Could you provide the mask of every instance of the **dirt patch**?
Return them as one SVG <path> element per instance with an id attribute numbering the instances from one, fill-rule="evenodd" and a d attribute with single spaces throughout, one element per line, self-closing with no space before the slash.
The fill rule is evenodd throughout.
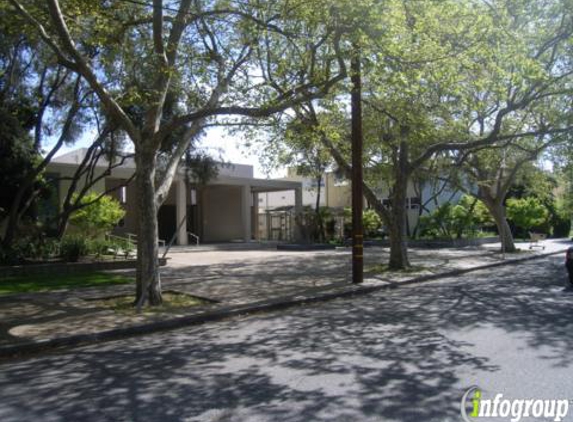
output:
<path id="1" fill-rule="evenodd" d="M 149 314 L 172 313 L 179 312 L 187 308 L 210 305 L 216 303 L 216 301 L 200 297 L 177 291 L 165 291 L 162 293 L 163 303 L 159 306 L 147 306 L 142 311 L 143 314 Z M 103 298 L 93 299 L 89 301 L 98 307 L 110 310 L 125 315 L 133 315 L 137 314 L 134 304 L 134 295 L 118 295 Z"/>

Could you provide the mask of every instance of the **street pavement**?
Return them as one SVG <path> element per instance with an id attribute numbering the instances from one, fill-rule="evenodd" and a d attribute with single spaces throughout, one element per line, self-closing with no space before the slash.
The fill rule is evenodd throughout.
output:
<path id="1" fill-rule="evenodd" d="M 477 384 L 488 398 L 500 392 L 507 398 L 542 399 L 573 399 L 573 289 L 567 289 L 562 255 L 475 272 L 455 278 L 409 286 L 350 299 L 343 299 L 266 314 L 242 317 L 221 322 L 79 348 L 40 357 L 5 362 L 0 367 L 0 422 L 40 421 L 248 421 L 413 421 L 460 422 L 460 401 L 467 388 Z M 563 421 L 573 421 L 573 404 L 571 409 Z M 554 420 L 524 417 L 521 421 Z"/>

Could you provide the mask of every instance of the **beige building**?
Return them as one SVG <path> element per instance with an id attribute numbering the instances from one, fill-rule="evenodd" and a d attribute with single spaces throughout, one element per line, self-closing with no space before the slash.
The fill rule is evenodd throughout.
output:
<path id="1" fill-rule="evenodd" d="M 253 177 L 253 167 L 249 165 L 233 164 L 219 166 L 219 176 L 203 187 L 185 183 L 184 169 L 179 169 L 166 200 L 158 212 L 159 238 L 168 242 L 175 234 L 177 245 L 185 245 L 195 241 L 197 237 L 203 242 L 251 241 L 259 239 L 259 214 L 258 209 L 259 197 L 270 193 L 287 194 L 291 200 L 289 204 L 296 211 L 302 210 L 302 185 L 300 181 L 283 180 L 257 179 Z M 60 181 L 56 184 L 59 203 L 63 202 L 71 182 L 61 178 L 72 177 L 85 156 L 87 149 L 80 149 L 68 153 L 54 159 L 47 168 L 47 176 Z M 132 182 L 109 193 L 122 203 L 126 211 L 125 218 L 114 231 L 118 235 L 136 234 L 139 223 L 135 187 Z M 135 164 L 128 160 L 125 164 L 112 170 L 110 174 L 104 175 L 108 163 L 101 163 L 95 171 L 104 177 L 92 189 L 97 192 L 104 192 L 113 187 L 124 184 L 135 173 Z"/>
<path id="2" fill-rule="evenodd" d="M 346 207 L 351 207 L 351 182 L 339 176 L 334 172 L 326 172 L 323 176 L 320 189 L 320 198 L 319 203 L 321 207 L 326 207 L 334 209 L 342 209 Z M 259 213 L 267 213 L 273 210 L 287 208 L 294 200 L 294 192 L 285 191 L 281 192 L 268 192 L 258 196 Z M 315 207 L 318 189 L 316 180 L 296 174 L 296 169 L 288 169 L 288 176 L 282 180 L 299 182 L 302 186 L 302 202 L 303 206 Z M 413 183 L 408 183 L 407 198 L 407 223 L 409 229 L 413 229 L 418 223 L 423 194 L 429 195 L 426 189 L 421 189 L 421 192 L 417 192 Z M 379 187 L 376 193 L 383 203 L 387 203 L 389 195 L 389 191 L 387 187 Z M 429 209 L 434 208 L 430 204 Z M 368 206 L 366 199 L 365 206 Z"/>
<path id="3" fill-rule="evenodd" d="M 320 198 L 319 202 L 321 207 L 338 208 L 351 207 L 351 185 L 350 181 L 340 178 L 333 172 L 326 172 L 322 179 L 320 189 Z M 307 177 L 297 175 L 295 169 L 289 169 L 287 177 L 281 180 L 296 182 L 301 183 L 302 187 L 302 198 L 303 206 L 308 206 L 315 207 L 318 192 L 317 185 L 317 181 Z M 293 203 L 295 193 L 286 191 L 284 192 L 268 192 L 259 196 L 258 202 L 260 212 L 286 207 Z"/>

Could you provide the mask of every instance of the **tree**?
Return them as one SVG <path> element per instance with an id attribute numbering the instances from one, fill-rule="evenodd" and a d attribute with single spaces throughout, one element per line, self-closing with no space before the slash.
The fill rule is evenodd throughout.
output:
<path id="1" fill-rule="evenodd" d="M 465 194 L 456 205 L 446 201 L 427 216 L 420 216 L 420 222 L 422 235 L 428 235 L 450 239 L 460 239 L 464 235 L 475 235 L 477 226 L 482 226 L 491 222 L 488 210 L 482 202 Z"/>
<path id="2" fill-rule="evenodd" d="M 297 175 L 307 177 L 312 180 L 312 188 L 315 189 L 316 196 L 314 209 L 313 228 L 314 233 L 313 238 L 319 242 L 324 240 L 325 226 L 324 216 L 320 206 L 322 186 L 325 181 L 324 175 L 333 162 L 331 155 L 318 140 L 315 133 L 305 124 L 295 120 L 289 120 L 284 128 L 279 125 L 275 126 L 273 136 L 281 139 L 272 150 L 272 159 L 276 166 L 287 166 L 295 170 Z"/>
<path id="3" fill-rule="evenodd" d="M 540 148 L 539 142 L 549 144 L 571 130 L 571 116 L 566 105 L 570 94 L 573 71 L 567 64 L 573 26 L 571 12 L 567 5 L 558 1 L 546 3 L 541 9 L 535 1 L 521 2 L 517 8 L 512 2 L 500 1 L 483 6 L 453 2 L 424 2 L 413 8 L 406 2 L 386 2 L 387 33 L 375 37 L 367 32 L 362 54 L 370 59 L 365 86 L 366 173 L 370 182 L 364 186 L 365 195 L 389 228 L 391 245 L 389 267 L 399 269 L 409 265 L 405 239 L 406 227 L 405 208 L 408 182 L 426 169 L 429 162 L 440 160 L 451 165 L 453 157 L 468 157 L 471 152 L 536 140 L 534 150 Z M 303 118 L 322 133 L 321 140 L 331 151 L 338 165 L 350 176 L 351 170 L 344 142 L 334 142 L 315 111 L 309 105 L 303 112 Z M 505 224 L 498 196 L 490 201 L 485 194 L 481 199 L 490 206 L 502 233 Z M 390 190 L 389 206 L 385 206 L 374 194 L 382 180 Z M 507 233 L 503 240 L 511 250 L 511 241 Z M 532 28 L 545 27 L 542 34 Z M 438 167 L 437 177 L 445 167 Z"/>
<path id="4" fill-rule="evenodd" d="M 22 36 L 7 17 L 3 6 L 0 10 L 2 42 L 0 44 L 0 74 L 3 76 L 0 83 L 0 108 L 5 126 L 2 137 L 3 149 L 7 160 L 6 165 L 0 168 L 4 178 L 9 179 L 2 206 L 5 210 L 3 217 L 5 228 L 2 239 L 3 246 L 8 249 L 17 235 L 22 217 L 29 212 L 39 195 L 46 191 L 46 186 L 42 179 L 42 175 L 49 162 L 63 145 L 74 141 L 86 120 L 86 113 L 82 108 L 89 93 L 82 88 L 80 77 L 72 78 L 71 72 L 67 71 L 52 60 L 50 52 L 40 46 L 33 40 Z M 45 152 L 46 138 L 55 138 L 54 144 Z"/>
<path id="5" fill-rule="evenodd" d="M 79 76 L 57 63 L 52 51 L 40 43 L 35 37 L 22 35 L 17 21 L 12 19 L 3 3 L 0 9 L 0 32 L 3 36 L 0 46 L 0 107 L 4 116 L 2 121 L 9 125 L 2 133 L 6 162 L 0 168 L 0 173 L 8 189 L 3 192 L 2 207 L 5 211 L 1 217 L 6 228 L 2 241 L 4 247 L 11 248 L 12 241 L 18 237 L 22 216 L 35 214 L 35 208 L 42 205 L 36 199 L 48 196 L 52 187 L 44 175 L 47 166 L 64 145 L 70 145 L 84 133 L 86 128 L 95 126 L 98 132 L 72 178 L 52 179 L 52 183 L 67 179 L 70 183 L 59 212 L 54 215 L 44 216 L 40 234 L 62 238 L 66 230 L 70 213 L 86 205 L 82 202 L 84 195 L 115 168 L 123 163 L 127 157 L 117 153 L 123 148 L 123 137 L 112 122 L 105 122 L 97 98 Z M 106 159 L 105 171 L 99 168 Z M 103 194 L 120 187 L 116 186 Z"/>
<path id="6" fill-rule="evenodd" d="M 344 63 L 337 57 L 341 32 L 331 21 L 328 9 L 314 3 L 294 2 L 209 2 L 185 0 L 175 4 L 158 0 L 152 2 L 100 2 L 67 1 L 65 16 L 58 0 L 47 0 L 46 8 L 33 2 L 8 0 L 26 23 L 27 30 L 36 34 L 56 55 L 60 64 L 86 80 L 101 102 L 109 119 L 128 134 L 135 147 L 136 185 L 140 218 L 138 241 L 136 302 L 139 308 L 148 302 L 153 305 L 161 304 L 161 287 L 158 269 L 157 210 L 166 197 L 182 156 L 190 143 L 208 121 L 216 116 L 240 115 L 255 118 L 268 116 L 308 99 L 321 96 L 345 76 Z M 157 161 L 161 145 L 175 132 L 182 134 L 169 154 L 165 172 L 157 173 Z M 258 85 L 261 72 L 274 82 L 272 91 L 267 84 Z M 166 113 L 169 102 L 182 106 L 172 115 Z M 282 94 L 274 95 L 279 87 Z"/>
<path id="7" fill-rule="evenodd" d="M 514 184 L 508 193 L 508 198 L 522 199 L 527 198 L 535 198 L 547 211 L 547 216 L 542 222 L 535 225 L 534 229 L 551 235 L 555 237 L 566 237 L 569 235 L 571 223 L 570 221 L 571 217 L 565 198 L 566 186 L 559 173 L 556 169 L 550 171 L 540 168 L 533 163 L 529 163 L 522 170 L 518 176 Z M 546 154 L 541 160 L 546 161 Z"/>
<path id="8" fill-rule="evenodd" d="M 548 211 L 538 199 L 533 197 L 519 199 L 515 198 L 509 198 L 506 203 L 507 209 L 507 216 L 515 225 L 525 233 L 534 227 L 543 223 L 548 218 Z"/>
<path id="9" fill-rule="evenodd" d="M 512 233 L 506 218 L 506 212 L 504 207 L 508 193 L 518 177 L 531 162 L 536 160 L 543 151 L 553 145 L 563 142 L 567 139 L 567 131 L 563 134 L 539 137 L 532 139 L 525 139 L 511 140 L 507 145 L 497 148 L 492 148 L 459 155 L 457 167 L 462 168 L 461 177 L 459 174 L 453 178 L 455 187 L 481 200 L 486 206 L 495 222 L 502 241 L 502 247 L 507 253 L 516 251 Z"/>
<path id="10" fill-rule="evenodd" d="M 0 183 L 2 187 L 0 194 L 0 217 L 3 221 L 8 214 L 13 202 L 19 187 L 23 181 L 21 176 L 32 170 L 36 157 L 36 153 L 33 147 L 33 142 L 27 131 L 23 128 L 20 120 L 16 117 L 12 111 L 5 108 L 0 108 Z"/>
<path id="11" fill-rule="evenodd" d="M 93 192 L 84 196 L 79 202 L 83 206 L 71 214 L 70 218 L 71 222 L 81 230 L 84 235 L 94 238 L 98 237 L 114 228 L 125 215 L 125 211 L 119 202 L 115 199 L 107 195 L 102 196 L 97 193 Z"/>

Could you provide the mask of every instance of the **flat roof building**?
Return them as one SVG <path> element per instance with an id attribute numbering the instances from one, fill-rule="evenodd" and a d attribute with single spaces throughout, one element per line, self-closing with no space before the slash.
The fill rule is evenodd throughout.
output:
<path id="1" fill-rule="evenodd" d="M 159 238 L 168 242 L 175 234 L 177 245 L 188 245 L 190 235 L 197 236 L 203 242 L 251 241 L 259 239 L 258 208 L 260 194 L 281 191 L 290 191 L 293 199 L 292 204 L 296 210 L 302 210 L 302 183 L 298 181 L 263 179 L 254 178 L 253 166 L 241 164 L 218 164 L 218 176 L 207 182 L 205 186 L 186 180 L 184 167 L 180 166 L 166 199 L 158 211 Z M 126 210 L 126 214 L 119 226 L 115 228 L 114 233 L 120 235 L 137 232 L 139 222 L 135 186 L 132 179 L 135 172 L 135 162 L 131 159 L 126 159 L 124 163 L 107 172 L 109 163 L 100 159 L 94 171 L 102 177 L 91 190 L 102 193 L 110 190 L 109 195 L 119 200 Z M 47 173 L 50 178 L 57 181 L 56 186 L 58 202 L 62 204 L 70 186 L 72 177 L 86 156 L 87 149 L 82 148 L 54 158 L 47 168 Z"/>

